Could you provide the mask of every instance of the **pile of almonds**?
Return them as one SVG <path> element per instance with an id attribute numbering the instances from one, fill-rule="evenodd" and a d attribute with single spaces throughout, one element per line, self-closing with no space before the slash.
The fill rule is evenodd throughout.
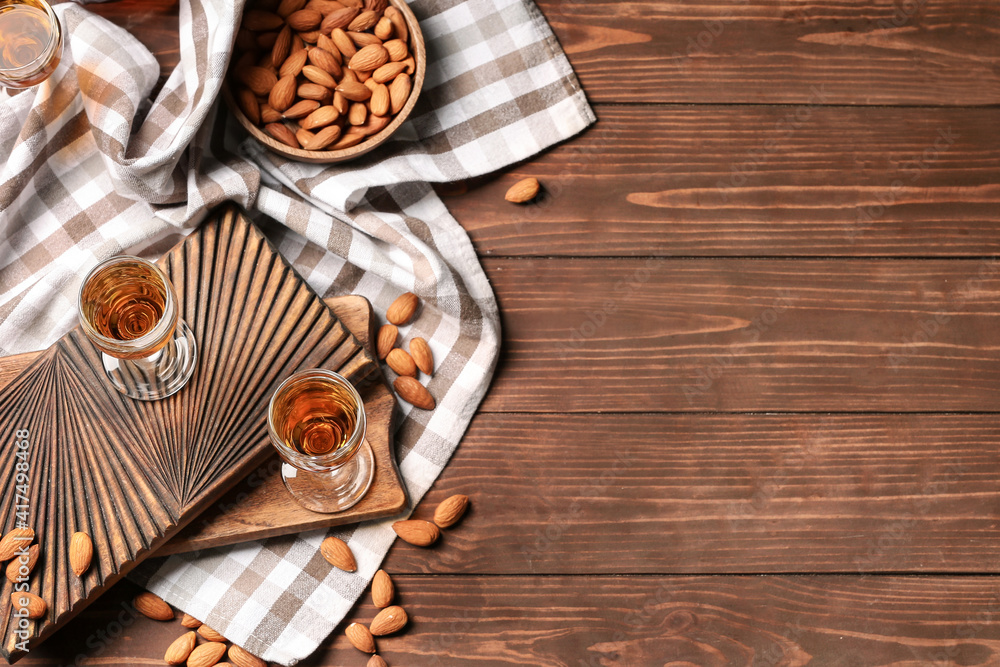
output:
<path id="1" fill-rule="evenodd" d="M 380 610 L 367 626 L 360 623 L 351 623 L 345 630 L 345 634 L 350 643 L 361 652 L 371 655 L 366 667 L 387 667 L 385 660 L 377 654 L 376 638 L 398 633 L 407 625 L 409 618 L 404 608 L 393 604 L 396 590 L 391 577 L 383 570 L 378 570 L 372 580 L 371 591 L 373 605 Z M 450 528 L 460 520 L 469 506 L 469 497 L 457 493 L 440 503 L 434 513 L 434 523 L 421 520 L 398 521 L 392 527 L 403 540 L 419 546 L 431 546 L 440 535 L 440 528 Z M 357 568 L 356 560 L 348 545 L 338 538 L 329 535 L 320 546 L 321 553 L 331 565 L 347 572 L 354 572 Z"/>
<path id="2" fill-rule="evenodd" d="M 14 528 L 0 539 L 0 563 L 10 561 L 5 570 L 6 577 L 13 584 L 25 583 L 39 561 L 40 555 L 40 544 L 32 544 L 35 538 L 35 530 L 28 528 Z M 93 545 L 90 536 L 83 532 L 77 532 L 71 535 L 69 553 L 70 567 L 77 577 L 81 577 L 90 567 L 93 555 Z M 13 592 L 10 599 L 12 607 L 16 610 L 24 609 L 26 617 L 30 619 L 39 619 L 47 616 L 48 606 L 46 600 L 26 590 Z M 28 546 L 27 556 L 22 563 L 23 546 Z"/>
<path id="3" fill-rule="evenodd" d="M 416 66 L 406 22 L 401 12 L 384 0 L 257 0 L 248 6 L 236 38 L 236 49 L 230 71 L 236 100 L 245 116 L 280 143 L 310 151 L 337 150 L 354 146 L 385 128 L 409 100 Z"/>
<path id="4" fill-rule="evenodd" d="M 386 317 L 389 323 L 380 328 L 377 339 L 377 353 L 398 376 L 393 382 L 393 386 L 400 398 L 420 409 L 430 410 L 435 408 L 435 400 L 426 388 L 417 380 L 418 370 L 429 376 L 433 375 L 434 363 L 432 352 L 426 340 L 420 336 L 412 338 L 409 345 L 409 352 L 396 346 L 399 333 L 399 327 L 410 323 L 419 308 L 419 298 L 411 292 L 406 292 L 394 300 L 387 310 Z"/>

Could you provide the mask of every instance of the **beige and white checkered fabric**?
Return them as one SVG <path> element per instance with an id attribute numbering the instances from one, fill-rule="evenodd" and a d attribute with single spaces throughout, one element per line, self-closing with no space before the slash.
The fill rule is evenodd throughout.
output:
<path id="1" fill-rule="evenodd" d="M 405 334 L 429 340 L 438 368 L 429 386 L 439 405 L 433 412 L 410 411 L 406 405 L 396 438 L 401 469 L 412 501 L 418 502 L 450 459 L 488 385 L 499 348 L 499 321 L 494 297 L 468 238 L 428 184 L 485 174 L 527 157 L 586 128 L 595 119 L 571 69 L 545 21 L 530 0 L 415 0 L 411 5 L 420 20 L 428 48 L 428 71 L 422 100 L 395 140 L 356 162 L 328 167 L 287 162 L 245 140 L 217 99 L 243 1 L 180 0 L 180 63 L 154 100 L 149 98 L 160 71 L 149 51 L 130 34 L 74 4 L 57 5 L 67 38 L 63 62 L 48 82 L 17 95 L 0 94 L 0 230 L 0 355 L 44 348 L 76 324 L 75 298 L 79 279 L 98 260 L 123 251 L 156 258 L 199 223 L 211 207 L 230 199 L 246 206 L 314 289 L 326 296 L 353 292 L 368 297 L 380 313 L 403 291 L 417 292 L 425 305 L 422 317 Z M 332 531 L 350 543 L 360 567 L 353 575 L 331 568 L 317 551 L 325 532 L 305 534 L 147 562 L 136 574 L 152 590 L 264 659 L 290 665 L 310 654 L 346 615 L 378 567 L 395 536 L 386 521 Z"/>

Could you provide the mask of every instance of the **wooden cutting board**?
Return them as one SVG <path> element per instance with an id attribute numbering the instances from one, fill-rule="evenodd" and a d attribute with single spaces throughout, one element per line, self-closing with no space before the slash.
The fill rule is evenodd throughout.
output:
<path id="1" fill-rule="evenodd" d="M 107 381 L 99 353 L 77 327 L 36 358 L 0 391 L 0 478 L 0 532 L 6 533 L 22 521 L 34 529 L 42 553 L 30 579 L 30 590 L 48 602 L 48 614 L 19 628 L 9 601 L 14 585 L 5 578 L 0 585 L 0 651 L 12 662 L 64 624 L 151 554 L 273 455 L 266 428 L 266 407 L 276 385 L 297 369 L 316 367 L 335 369 L 360 388 L 383 379 L 377 361 L 235 206 L 215 212 L 204 225 L 158 261 L 174 285 L 181 315 L 193 329 L 199 348 L 197 367 L 189 383 L 177 394 L 156 402 L 135 401 L 120 395 Z M 69 568 L 69 541 L 75 531 L 88 532 L 95 546 L 90 568 L 79 578 Z M 26 463 L 28 480 L 18 477 L 17 463 Z M 23 460 L 15 442 L 30 442 Z"/>
<path id="2" fill-rule="evenodd" d="M 335 514 L 320 514 L 307 510 L 293 500 L 285 488 L 279 474 L 280 458 L 274 454 L 156 551 L 155 556 L 181 553 L 385 517 L 398 514 L 406 508 L 408 500 L 395 462 L 392 435 L 395 429 L 395 398 L 383 378 L 366 384 L 360 391 L 365 406 L 368 441 L 375 455 L 376 469 L 371 488 L 364 498 L 347 511 Z M 325 303 L 368 351 L 374 354 L 376 320 L 370 304 L 364 297 L 352 295 L 326 299 Z M 15 377 L 44 352 L 32 352 L 0 358 L 0 392 Z"/>

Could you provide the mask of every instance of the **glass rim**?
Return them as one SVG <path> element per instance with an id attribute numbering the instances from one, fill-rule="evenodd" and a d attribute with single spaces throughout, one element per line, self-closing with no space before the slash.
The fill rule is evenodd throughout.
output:
<path id="1" fill-rule="evenodd" d="M 50 32 L 49 39 L 41 53 L 30 62 L 18 67 L 0 68 L 0 79 L 10 79 L 16 82 L 19 78 L 25 78 L 37 70 L 40 64 L 49 60 L 55 47 L 61 40 L 61 25 L 51 5 L 45 0 L 35 0 L 37 4 L 42 6 L 48 17 L 52 28 Z M 0 6 L 0 10 L 8 6 L 30 6 L 38 8 L 34 3 L 12 2 Z"/>
<path id="2" fill-rule="evenodd" d="M 93 340 L 105 347 L 115 349 L 140 349 L 157 343 L 166 336 L 173 327 L 164 323 L 176 319 L 175 297 L 171 283 L 163 270 L 153 262 L 133 255 L 116 255 L 98 262 L 85 276 L 80 286 L 77 303 L 79 319 L 86 335 Z M 83 310 L 83 293 L 90 279 L 101 269 L 125 261 L 137 262 L 151 268 L 161 281 L 166 295 L 164 311 L 154 327 L 148 332 L 137 338 L 125 340 L 104 336 L 91 325 Z"/>
<path id="3" fill-rule="evenodd" d="M 363 401 L 353 384 L 343 376 L 332 370 L 320 368 L 311 368 L 297 371 L 282 381 L 272 394 L 267 411 L 267 421 L 268 433 L 272 443 L 282 457 L 293 466 L 298 461 L 310 467 L 336 468 L 350 460 L 360 447 L 366 436 L 367 427 Z M 277 399 L 291 384 L 310 377 L 321 377 L 331 380 L 335 383 L 346 388 L 356 403 L 356 416 L 355 427 L 348 440 L 348 444 L 326 454 L 312 455 L 300 452 L 286 445 L 275 429 L 273 416 Z"/>

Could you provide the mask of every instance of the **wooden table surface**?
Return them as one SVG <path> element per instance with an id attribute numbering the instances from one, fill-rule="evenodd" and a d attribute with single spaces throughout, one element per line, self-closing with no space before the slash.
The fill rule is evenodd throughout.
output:
<path id="1" fill-rule="evenodd" d="M 473 497 L 474 511 L 431 552 L 397 542 L 385 563 L 414 622 L 406 634 L 380 643 L 389 665 L 1000 665 L 1000 342 L 1000 7 L 996 0 L 743 0 L 648 2 L 540 0 L 601 121 L 583 136 L 476 184 L 442 186 L 449 208 L 470 233 L 497 294 L 503 321 L 503 351 L 493 387 L 453 460 L 415 514 L 427 518 L 438 501 L 457 491 Z M 24 664 L 156 665 L 181 626 L 138 619 L 126 604 L 137 589 L 126 582 L 27 659 Z M 176 5 L 168 0 L 129 0 L 91 7 L 135 32 L 170 70 L 177 59 Z M 505 188 L 523 176 L 538 176 L 549 192 L 539 203 L 520 209 L 502 201 Z M 305 666 L 364 665 L 339 630 Z M 368 621 L 374 613 L 367 601 L 348 620 Z"/>

